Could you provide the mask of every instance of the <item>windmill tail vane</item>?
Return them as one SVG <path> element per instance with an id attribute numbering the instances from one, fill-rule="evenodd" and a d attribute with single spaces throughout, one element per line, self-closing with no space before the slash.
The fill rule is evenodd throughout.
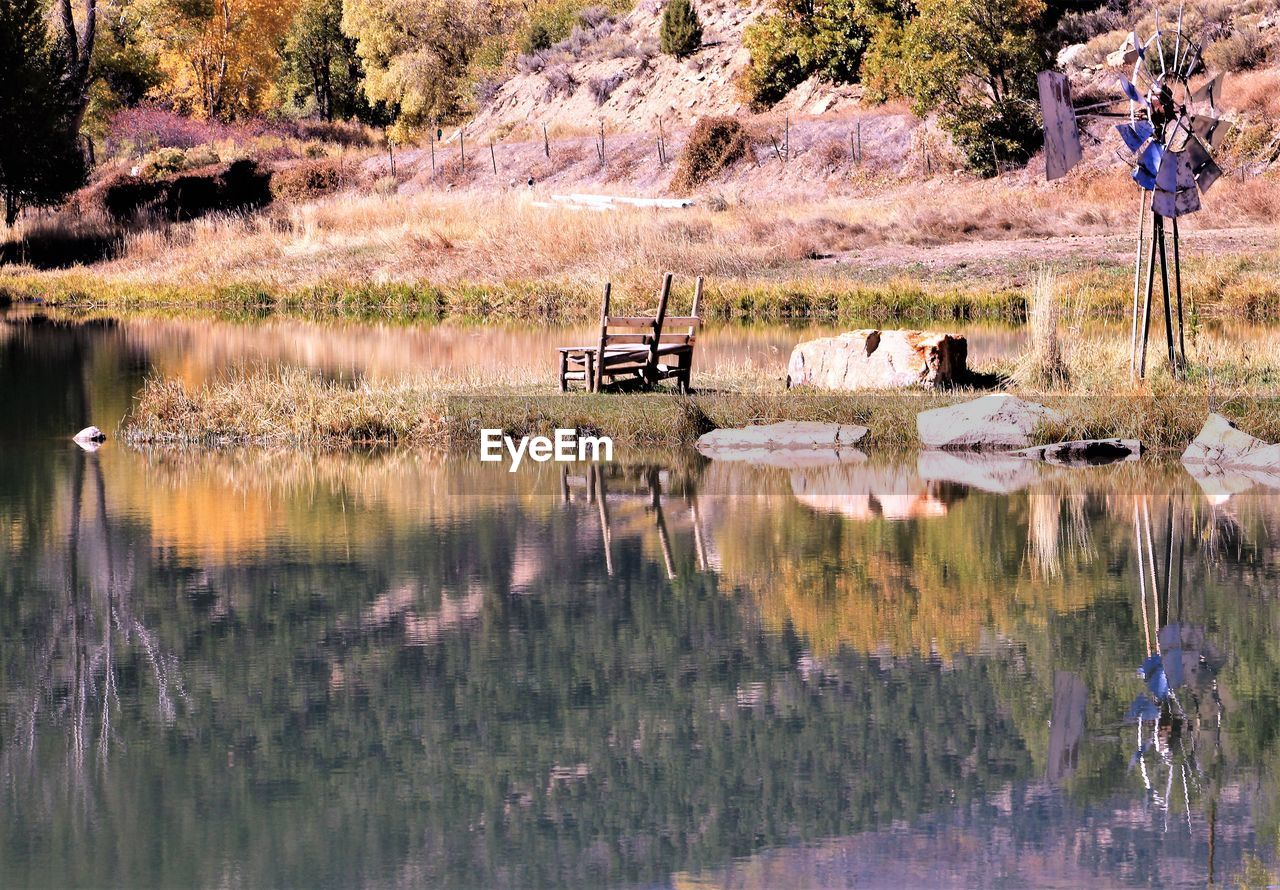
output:
<path id="1" fill-rule="evenodd" d="M 1082 158 L 1080 117 L 1127 117 L 1128 121 L 1115 126 L 1124 148 L 1116 152 L 1131 169 L 1138 188 L 1139 212 L 1131 325 L 1131 377 L 1145 377 L 1156 267 L 1160 270 L 1168 360 L 1175 376 L 1185 372 L 1186 364 L 1178 219 L 1201 209 L 1201 198 L 1224 173 L 1212 157 L 1231 125 L 1219 115 L 1223 74 L 1209 75 L 1204 69 L 1201 43 L 1183 33 L 1181 9 L 1172 32 L 1162 31 L 1157 9 L 1154 33 L 1144 41 L 1136 27 L 1107 62 L 1129 67 L 1129 75 L 1115 78 L 1119 93 L 1114 100 L 1077 109 L 1072 104 L 1069 78 L 1060 72 L 1046 71 L 1038 75 L 1039 97 L 1044 125 L 1046 177 L 1050 181 L 1066 175 Z M 1128 100 L 1128 113 L 1096 110 Z M 1191 79 L 1204 77 L 1193 91 Z"/>

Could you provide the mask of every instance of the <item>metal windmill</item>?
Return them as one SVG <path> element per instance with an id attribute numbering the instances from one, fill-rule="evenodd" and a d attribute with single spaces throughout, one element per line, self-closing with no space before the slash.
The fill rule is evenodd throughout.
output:
<path id="1" fill-rule="evenodd" d="M 1064 74 L 1046 71 L 1039 74 L 1039 91 L 1045 131 L 1046 179 L 1063 177 L 1082 158 L 1077 113 L 1094 117 L 1128 117 L 1128 121 L 1116 127 L 1127 151 L 1117 152 L 1132 169 L 1132 177 L 1139 187 L 1140 204 L 1131 325 L 1131 376 L 1145 377 L 1156 263 L 1160 269 L 1169 364 L 1176 375 L 1186 367 L 1179 241 L 1178 218 L 1200 210 L 1200 198 L 1223 173 L 1212 157 L 1231 125 L 1218 116 L 1223 74 L 1210 75 L 1193 90 L 1191 81 L 1205 75 L 1201 44 L 1182 33 L 1182 11 L 1174 29 L 1162 31 L 1157 9 L 1154 35 L 1144 40 L 1135 29 L 1117 52 L 1132 69 L 1129 77 L 1118 76 L 1118 86 L 1129 103 L 1128 114 L 1103 110 L 1116 103 L 1109 101 L 1077 109 L 1072 106 L 1069 82 Z M 1175 344 L 1170 278 L 1171 265 L 1176 306 L 1177 336 Z M 1144 249 L 1148 238 L 1145 274 L 1143 269 Z"/>

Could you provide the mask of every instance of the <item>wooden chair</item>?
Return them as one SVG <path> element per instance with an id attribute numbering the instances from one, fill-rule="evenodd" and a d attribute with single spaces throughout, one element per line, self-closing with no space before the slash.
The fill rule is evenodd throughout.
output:
<path id="1" fill-rule="evenodd" d="M 609 316 L 611 284 L 605 283 L 602 305 L 599 340 L 595 346 L 559 347 L 559 382 L 561 391 L 566 391 L 571 380 L 581 380 L 588 391 L 599 391 L 604 383 L 621 378 L 648 385 L 669 297 L 672 276 L 668 273 L 664 278 L 657 314 L 653 316 Z"/>
<path id="2" fill-rule="evenodd" d="M 595 346 L 560 347 L 559 352 L 559 383 L 561 391 L 567 391 L 570 381 L 581 380 L 588 391 L 599 391 L 605 383 L 621 379 L 649 387 L 664 379 L 675 379 L 680 392 L 688 392 L 696 334 L 701 322 L 698 312 L 703 284 L 701 276 L 696 281 L 691 316 L 666 316 L 673 276 L 668 272 L 664 276 L 657 312 L 654 316 L 609 316 L 611 285 L 606 283 L 603 297 L 599 340 Z M 672 331 L 664 329 L 669 325 L 684 329 Z"/>
<path id="3" fill-rule="evenodd" d="M 648 383 L 652 384 L 664 379 L 676 379 L 679 392 L 688 393 L 696 335 L 701 322 L 699 310 L 704 280 L 700 275 L 696 280 L 690 316 L 666 316 L 663 321 L 664 328 L 658 331 L 658 335 L 651 349 L 650 364 L 647 374 Z M 672 327 L 683 329 L 674 331 L 665 330 Z"/>

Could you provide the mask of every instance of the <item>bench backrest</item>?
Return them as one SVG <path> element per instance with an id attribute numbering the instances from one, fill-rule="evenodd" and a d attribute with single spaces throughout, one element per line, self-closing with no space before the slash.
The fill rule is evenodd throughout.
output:
<path id="1" fill-rule="evenodd" d="M 611 298 L 611 283 L 606 282 L 603 296 L 597 357 L 595 366 L 596 388 L 602 385 L 606 362 L 604 358 L 609 347 L 631 346 L 638 352 L 647 351 L 644 368 L 657 370 L 659 345 L 666 344 L 693 345 L 701 320 L 698 313 L 703 283 L 702 276 L 697 277 L 691 315 L 667 317 L 667 310 L 673 278 L 672 273 L 664 273 L 656 316 L 613 316 L 609 314 Z M 677 330 L 664 330 L 668 325 L 674 326 Z"/>

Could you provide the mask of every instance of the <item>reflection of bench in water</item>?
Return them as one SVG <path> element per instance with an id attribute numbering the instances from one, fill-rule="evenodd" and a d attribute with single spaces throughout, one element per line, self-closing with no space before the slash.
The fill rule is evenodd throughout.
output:
<path id="1" fill-rule="evenodd" d="M 596 506 L 600 523 L 606 570 L 611 577 L 614 573 L 612 546 L 614 536 L 642 538 L 648 534 L 651 526 L 655 528 L 667 575 L 671 579 L 678 577 L 671 544 L 671 525 L 678 529 L 686 523 L 690 526 L 698 571 L 706 572 L 710 564 L 703 532 L 696 487 L 691 480 L 677 477 L 672 471 L 654 466 L 624 467 L 591 464 L 584 475 L 571 475 L 566 468 L 561 471 L 561 500 L 567 504 L 583 500 Z M 667 512 L 676 498 L 682 500 L 687 512 L 681 510 L 669 525 Z"/>
<path id="2" fill-rule="evenodd" d="M 624 316 L 610 315 L 611 284 L 605 283 L 598 340 L 595 346 L 568 346 L 559 348 L 559 385 L 561 391 L 567 391 L 570 381 L 581 381 L 586 391 L 597 392 L 608 383 L 620 382 L 649 388 L 663 379 L 675 379 L 681 393 L 689 390 L 694 345 L 700 321 L 698 314 L 703 282 L 701 277 L 697 278 L 690 316 L 666 316 L 673 275 L 666 273 L 663 279 L 657 310 L 654 315 Z"/>

